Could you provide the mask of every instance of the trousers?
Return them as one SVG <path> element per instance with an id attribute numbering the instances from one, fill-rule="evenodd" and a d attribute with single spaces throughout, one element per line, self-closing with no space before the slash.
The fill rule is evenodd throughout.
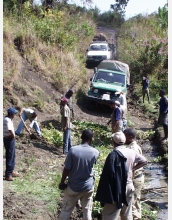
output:
<path id="1" fill-rule="evenodd" d="M 133 182 L 135 190 L 133 195 L 133 199 L 132 208 L 133 218 L 137 218 L 135 219 L 140 218 L 141 220 L 141 206 L 140 202 L 141 196 L 141 190 L 144 184 L 144 176 L 142 173 L 142 176 L 138 178 L 134 179 L 133 178 Z"/>
<path id="2" fill-rule="evenodd" d="M 113 204 L 108 204 L 106 203 L 103 209 L 102 214 L 102 220 L 118 220 L 118 217 L 121 216 L 121 220 L 133 220 L 132 211 L 132 199 L 134 191 L 134 188 L 133 183 L 128 183 L 126 189 L 126 199 L 128 203 L 128 206 L 127 206 L 123 204 L 123 205 L 121 209 L 117 209 L 116 204 L 116 202 L 112 203 Z"/>
<path id="3" fill-rule="evenodd" d="M 83 212 L 83 220 L 92 220 L 91 214 L 92 214 L 93 195 L 94 189 L 93 187 L 91 190 L 84 192 L 76 192 L 70 189 L 69 185 L 64 191 L 64 197 L 63 199 L 61 212 L 59 216 L 59 220 L 70 220 L 70 216 L 72 212 L 78 201 L 79 200 L 80 200 Z"/>
<path id="4" fill-rule="evenodd" d="M 5 176 L 7 177 L 11 176 L 12 173 L 15 167 L 15 139 L 9 138 L 4 138 L 4 145 L 6 152 L 6 165 Z"/>

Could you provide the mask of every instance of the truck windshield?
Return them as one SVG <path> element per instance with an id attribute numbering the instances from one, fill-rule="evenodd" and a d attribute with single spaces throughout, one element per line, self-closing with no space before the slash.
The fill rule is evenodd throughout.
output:
<path id="1" fill-rule="evenodd" d="M 98 71 L 95 76 L 94 81 L 101 81 L 111 83 L 116 83 L 125 85 L 125 76 L 120 74 L 110 72 Z"/>
<path id="2" fill-rule="evenodd" d="M 89 49 L 91 51 L 107 51 L 107 49 L 108 49 L 106 45 L 91 45 Z"/>

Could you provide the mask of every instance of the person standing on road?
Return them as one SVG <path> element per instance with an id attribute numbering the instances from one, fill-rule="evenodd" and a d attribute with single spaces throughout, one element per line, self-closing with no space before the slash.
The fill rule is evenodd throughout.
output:
<path id="1" fill-rule="evenodd" d="M 81 144 L 70 148 L 70 149 L 66 158 L 64 168 L 62 175 L 61 181 L 59 185 L 59 189 L 64 190 L 65 181 L 68 175 L 68 180 L 67 187 L 64 191 L 64 196 L 62 204 L 62 209 L 58 220 L 69 220 L 72 212 L 77 203 L 80 199 L 83 212 L 83 220 L 91 220 L 92 208 L 93 201 L 94 183 L 95 180 L 93 171 L 93 167 L 97 160 L 100 152 L 96 149 L 90 146 L 93 136 L 93 132 L 89 129 L 85 129 L 82 133 L 81 137 L 82 141 Z"/>
<path id="2" fill-rule="evenodd" d="M 143 102 L 144 104 L 145 94 L 147 94 L 148 101 L 150 104 L 150 99 L 149 90 L 148 86 L 149 86 L 150 81 L 147 76 L 146 74 L 144 77 L 143 75 L 142 84 L 142 90 L 143 98 Z"/>
<path id="3" fill-rule="evenodd" d="M 29 108 L 19 108 L 19 117 L 23 119 L 23 120 L 22 122 L 22 119 L 20 122 L 16 131 L 15 130 L 15 134 L 19 136 L 24 126 L 24 125 L 23 121 L 26 122 L 25 121 L 29 119 L 30 123 L 31 121 L 29 128 L 30 126 L 29 130 L 30 132 L 32 128 L 34 128 L 38 136 L 41 136 L 42 135 L 37 120 L 37 113 L 33 110 Z"/>
<path id="4" fill-rule="evenodd" d="M 95 200 L 99 201 L 104 205 L 102 213 L 102 220 L 117 220 L 120 215 L 122 220 L 133 220 L 132 211 L 132 198 L 134 191 L 133 181 L 132 180 L 134 171 L 148 164 L 146 158 L 139 154 L 134 150 L 124 147 L 126 140 L 125 136 L 123 132 L 117 132 L 112 135 L 113 144 L 115 149 L 110 153 L 106 159 L 100 179 L 98 186 L 96 195 Z"/>
<path id="5" fill-rule="evenodd" d="M 140 202 L 141 196 L 141 191 L 144 184 L 144 178 L 143 171 L 143 167 L 139 169 L 138 169 L 134 172 L 133 181 L 134 189 L 135 187 L 133 198 L 132 206 L 133 220 L 136 220 L 141 219 L 141 206 Z M 136 139 L 136 133 L 133 128 L 128 128 L 124 130 L 124 132 L 126 139 L 127 148 L 135 150 L 138 153 L 142 155 L 142 150 L 140 146 L 137 143 L 135 139 Z"/>
<path id="6" fill-rule="evenodd" d="M 66 97 L 62 97 L 61 99 L 60 108 L 60 112 L 62 117 L 61 118 L 61 125 L 63 132 L 63 154 L 61 156 L 65 157 L 68 153 L 69 150 L 72 146 L 71 133 L 71 129 L 70 114 L 70 110 L 67 104 L 68 103 L 68 99 Z"/>
<path id="7" fill-rule="evenodd" d="M 119 103 L 120 101 L 120 105 L 124 110 L 124 112 L 125 110 L 127 114 L 127 102 L 126 97 L 123 92 L 118 91 L 114 94 L 117 95 L 118 99 Z"/>
<path id="8" fill-rule="evenodd" d="M 115 101 L 120 110 L 122 123 L 122 131 L 124 131 L 126 129 L 127 125 L 127 116 L 125 107 L 122 105 L 121 106 L 119 101 Z"/>
<path id="9" fill-rule="evenodd" d="M 121 111 L 119 107 L 120 104 L 119 101 L 110 100 L 109 102 L 111 110 L 112 108 L 113 110 L 112 115 L 110 120 L 107 123 L 108 126 L 111 122 L 112 126 L 111 126 L 112 128 L 112 133 L 119 132 L 117 131 L 122 131 L 123 125 L 123 123 L 121 117 Z"/>
<path id="10" fill-rule="evenodd" d="M 9 181 L 13 181 L 14 180 L 13 177 L 17 177 L 19 176 L 17 172 L 16 174 L 14 171 L 15 165 L 15 135 L 13 121 L 14 115 L 18 112 L 14 107 L 13 109 L 12 107 L 7 110 L 7 116 L 4 117 L 3 122 L 3 139 L 4 145 L 6 152 L 6 165 L 5 176 L 5 180 Z"/>
<path id="11" fill-rule="evenodd" d="M 73 101 L 72 97 L 74 92 L 73 91 L 72 89 L 69 89 L 67 93 L 66 92 L 65 96 L 68 100 L 68 103 L 67 104 L 71 112 L 72 118 L 74 118 L 74 114 L 73 105 Z"/>
<path id="12" fill-rule="evenodd" d="M 165 95 L 165 90 L 163 89 L 161 89 L 159 93 L 160 98 L 161 97 L 158 103 L 159 105 L 159 114 L 158 123 L 163 126 L 164 132 L 164 136 L 163 141 L 166 142 L 168 141 L 168 100 L 166 96 Z"/>

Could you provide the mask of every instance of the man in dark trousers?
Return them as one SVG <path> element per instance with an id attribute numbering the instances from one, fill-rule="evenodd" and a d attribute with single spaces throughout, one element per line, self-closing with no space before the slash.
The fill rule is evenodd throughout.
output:
<path id="1" fill-rule="evenodd" d="M 82 141 L 80 145 L 75 146 L 71 147 L 68 153 L 65 161 L 64 168 L 62 175 L 61 181 L 59 185 L 59 189 L 63 189 L 65 182 L 68 175 L 68 180 L 67 187 L 64 191 L 64 196 L 62 206 L 62 210 L 59 217 L 59 220 L 69 220 L 72 212 L 77 203 L 78 200 L 80 200 L 83 212 L 83 220 L 90 220 L 92 219 L 91 215 L 92 211 L 94 184 L 95 179 L 94 176 L 93 167 L 96 162 L 100 152 L 96 149 L 90 146 L 93 136 L 93 132 L 89 129 L 85 129 L 82 133 L 81 137 Z"/>
<path id="2" fill-rule="evenodd" d="M 16 173 L 14 172 L 15 164 L 15 134 L 14 130 L 13 121 L 14 115 L 18 112 L 14 107 L 13 109 L 12 107 L 7 110 L 7 116 L 4 117 L 3 122 L 3 139 L 4 145 L 6 152 L 6 167 L 5 176 L 5 180 L 9 181 L 13 181 L 14 180 L 13 177 L 18 177 L 18 173 Z"/>
<path id="3" fill-rule="evenodd" d="M 150 104 L 150 99 L 149 90 L 148 86 L 149 86 L 150 81 L 147 76 L 148 75 L 144 75 L 142 81 L 142 90 L 143 98 L 143 102 L 144 104 L 145 94 L 147 94 L 148 101 Z"/>
<path id="4" fill-rule="evenodd" d="M 104 204 L 102 215 L 102 220 L 117 220 L 120 215 L 122 220 L 133 220 L 132 211 L 132 198 L 134 191 L 133 180 L 133 172 L 147 164 L 146 158 L 139 154 L 135 151 L 131 149 L 126 148 L 124 145 L 126 141 L 126 138 L 123 132 L 117 132 L 112 135 L 113 144 L 115 149 L 110 153 L 106 159 L 100 179 L 98 186 L 96 195 L 95 200 L 99 201 Z"/>
<path id="5" fill-rule="evenodd" d="M 158 103 L 159 105 L 159 114 L 158 123 L 163 126 L 164 131 L 164 135 L 163 142 L 167 142 L 168 140 L 168 100 L 166 96 L 165 95 L 165 90 L 163 89 L 161 89 L 159 93 L 160 98 L 161 97 Z"/>

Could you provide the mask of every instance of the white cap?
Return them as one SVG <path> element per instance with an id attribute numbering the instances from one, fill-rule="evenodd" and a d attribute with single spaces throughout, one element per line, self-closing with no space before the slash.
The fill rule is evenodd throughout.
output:
<path id="1" fill-rule="evenodd" d="M 112 138 L 115 143 L 117 144 L 121 144 L 121 145 L 125 143 L 126 142 L 126 138 L 123 132 L 117 132 L 113 134 L 112 133 Z"/>
<path id="2" fill-rule="evenodd" d="M 116 100 L 115 103 L 116 104 L 119 106 L 120 106 L 120 102 Z"/>

